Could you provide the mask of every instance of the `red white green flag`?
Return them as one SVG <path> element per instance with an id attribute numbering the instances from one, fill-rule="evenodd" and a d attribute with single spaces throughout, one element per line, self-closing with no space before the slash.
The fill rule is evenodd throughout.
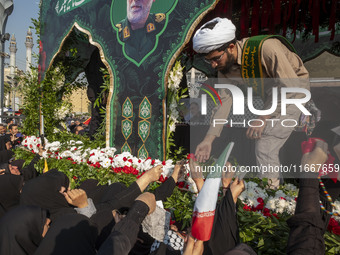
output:
<path id="1" fill-rule="evenodd" d="M 195 202 L 193 216 L 192 228 L 191 233 L 194 238 L 204 241 L 208 241 L 210 238 L 213 225 L 216 206 L 221 179 L 223 168 L 227 162 L 234 144 L 232 141 L 225 149 L 216 162 L 214 166 L 210 167 L 210 171 L 200 192 Z"/>

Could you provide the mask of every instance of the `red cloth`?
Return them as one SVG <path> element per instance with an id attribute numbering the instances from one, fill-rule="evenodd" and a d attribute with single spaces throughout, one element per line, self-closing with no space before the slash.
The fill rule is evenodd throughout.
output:
<path id="1" fill-rule="evenodd" d="M 89 125 L 90 121 L 91 121 L 91 117 L 89 118 L 85 121 L 82 123 L 85 125 Z"/>
<path id="2" fill-rule="evenodd" d="M 208 241 L 210 238 L 214 220 L 215 211 L 212 212 L 210 212 L 198 213 L 193 216 L 192 226 L 192 230 L 191 231 L 195 238 L 199 239 L 197 240 Z"/>

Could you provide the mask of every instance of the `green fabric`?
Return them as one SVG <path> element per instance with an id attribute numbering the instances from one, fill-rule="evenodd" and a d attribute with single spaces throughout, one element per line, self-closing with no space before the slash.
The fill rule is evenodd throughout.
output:
<path id="1" fill-rule="evenodd" d="M 219 157 L 216 161 L 214 165 L 214 171 L 210 171 L 210 172 L 207 177 L 208 178 L 221 178 L 222 176 L 222 172 L 226 172 L 223 168 L 225 165 L 229 157 L 234 145 L 234 142 L 230 142 L 226 147 Z"/>
<path id="2" fill-rule="evenodd" d="M 261 96 L 262 99 L 264 99 L 264 87 L 263 80 L 257 78 L 263 78 L 263 75 L 261 59 L 261 52 L 264 41 L 270 38 L 274 38 L 279 39 L 282 43 L 286 45 L 287 48 L 296 53 L 296 52 L 292 44 L 284 37 L 277 35 L 260 35 L 251 37 L 245 42 L 242 53 L 242 58 L 241 71 L 242 77 L 246 82 L 249 87 L 252 87 L 256 95 Z"/>

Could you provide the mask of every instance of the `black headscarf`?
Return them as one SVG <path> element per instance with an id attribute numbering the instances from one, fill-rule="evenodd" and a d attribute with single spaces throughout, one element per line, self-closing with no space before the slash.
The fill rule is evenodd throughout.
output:
<path id="1" fill-rule="evenodd" d="M 92 255 L 96 254 L 95 247 L 95 242 L 97 235 L 97 229 L 94 227 L 86 216 L 78 214 L 67 214 L 61 216 L 52 224 L 43 240 L 34 254 L 37 255 L 61 255 Z"/>
<path id="2" fill-rule="evenodd" d="M 14 156 L 14 152 L 10 150 L 4 150 L 0 151 L 0 163 L 8 163 L 10 159 Z"/>
<path id="3" fill-rule="evenodd" d="M 29 255 L 34 253 L 42 239 L 43 228 L 45 224 L 47 216 L 47 211 L 38 207 L 32 206 L 19 206 L 14 208 L 3 217 L 0 221 L 0 254 L 13 255 Z"/>
<path id="4" fill-rule="evenodd" d="M 93 202 L 95 205 L 100 203 L 103 197 L 107 192 L 109 190 L 109 186 L 107 185 L 98 185 L 99 183 L 97 180 L 93 179 L 88 179 L 81 183 L 82 184 L 78 187 L 81 189 L 83 189 L 86 193 L 88 198 L 91 198 Z"/>
<path id="5" fill-rule="evenodd" d="M 25 162 L 25 160 L 21 159 L 17 159 L 19 160 L 15 160 L 10 163 L 13 167 L 14 166 L 18 167 L 18 170 L 21 171 L 23 167 L 23 165 Z"/>
<path id="6" fill-rule="evenodd" d="M 8 211 L 11 208 L 19 204 L 20 198 L 20 192 L 22 188 L 23 183 L 23 179 L 21 176 L 17 175 L 7 174 L 8 173 L 1 175 L 0 176 L 0 204 L 2 208 L 0 212 L 0 217 L 2 217 L 4 212 Z"/>
<path id="7" fill-rule="evenodd" d="M 4 136 L 0 136 L 0 151 L 7 150 L 6 143 L 11 141 L 9 136 L 7 135 L 2 135 Z"/>
<path id="8" fill-rule="evenodd" d="M 67 202 L 64 196 L 59 192 L 62 186 L 67 189 L 69 185 L 69 180 L 67 176 L 63 173 L 55 169 L 52 169 L 46 173 L 28 181 L 23 187 L 20 200 L 20 204 L 29 205 L 35 205 L 47 209 L 50 213 L 52 221 L 62 214 L 69 213 L 76 213 L 74 209 Z"/>
<path id="9" fill-rule="evenodd" d="M 112 213 L 112 210 L 108 209 L 104 209 L 98 211 L 90 218 L 91 222 L 95 225 L 98 231 L 98 235 L 96 241 L 96 249 L 99 249 L 100 247 L 105 241 L 111 233 L 112 230 L 116 223 Z"/>

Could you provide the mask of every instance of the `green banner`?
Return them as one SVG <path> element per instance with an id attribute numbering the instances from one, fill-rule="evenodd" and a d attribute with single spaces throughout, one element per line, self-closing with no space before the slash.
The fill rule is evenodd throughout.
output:
<path id="1" fill-rule="evenodd" d="M 146 0 L 142 1 L 124 0 L 68 0 L 43 0 L 41 8 L 41 35 L 39 75 L 42 80 L 45 72 L 54 62 L 61 61 L 70 66 L 67 79 L 72 80 L 89 65 L 93 53 L 98 47 L 101 60 L 109 71 L 111 84 L 110 93 L 107 108 L 107 133 L 108 145 L 113 146 L 122 151 L 128 151 L 141 157 L 165 158 L 166 118 L 166 83 L 168 74 L 177 57 L 188 42 L 195 27 L 205 14 L 217 4 L 217 0 Z"/>

